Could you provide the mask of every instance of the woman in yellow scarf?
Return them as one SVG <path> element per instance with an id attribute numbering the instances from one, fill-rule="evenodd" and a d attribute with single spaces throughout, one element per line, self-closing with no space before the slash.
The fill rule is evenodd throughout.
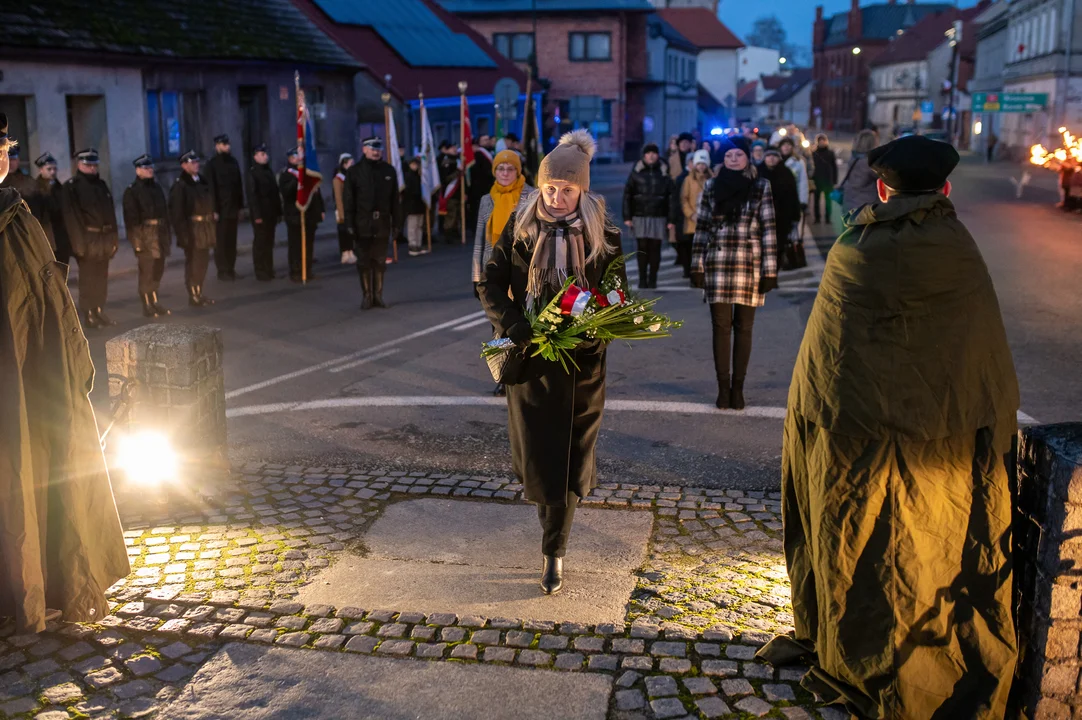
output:
<path id="1" fill-rule="evenodd" d="M 493 163 L 495 181 L 489 193 L 482 198 L 479 208 L 475 237 L 472 271 L 472 282 L 475 284 L 480 281 L 483 270 L 491 254 L 492 248 L 498 240 L 511 214 L 518 206 L 535 189 L 526 183 L 521 170 L 521 158 L 515 150 L 506 149 L 496 154 Z"/>

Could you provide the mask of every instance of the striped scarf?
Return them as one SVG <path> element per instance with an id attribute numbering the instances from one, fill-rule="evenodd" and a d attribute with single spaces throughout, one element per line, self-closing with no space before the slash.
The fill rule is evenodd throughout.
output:
<path id="1" fill-rule="evenodd" d="M 581 283 L 584 277 L 585 259 L 585 247 L 582 221 L 575 212 L 561 219 L 553 218 L 545 211 L 543 200 L 538 202 L 536 216 L 541 227 L 530 264 L 527 288 L 527 299 L 530 306 L 534 308 L 544 292 L 554 294 L 560 291 L 569 276 L 573 276 Z"/>

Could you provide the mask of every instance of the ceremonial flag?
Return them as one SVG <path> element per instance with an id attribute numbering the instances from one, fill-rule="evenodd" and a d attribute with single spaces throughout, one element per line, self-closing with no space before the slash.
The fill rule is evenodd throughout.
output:
<path id="1" fill-rule="evenodd" d="M 538 126 L 536 119 L 536 105 L 533 101 L 531 90 L 532 73 L 527 73 L 527 87 L 524 111 L 522 140 L 524 151 L 524 166 L 534 178 L 538 174 L 541 157 Z"/>
<path id="2" fill-rule="evenodd" d="M 298 209 L 305 211 L 308 207 L 321 182 L 321 175 L 315 145 L 315 139 L 312 121 L 305 101 L 304 94 L 299 88 L 299 73 L 295 78 L 297 85 L 296 95 L 297 99 L 297 145 L 301 152 L 298 155 L 299 163 L 297 168 L 298 186 L 295 202 Z"/>
<path id="3" fill-rule="evenodd" d="M 385 117 L 387 125 L 387 160 L 394 168 L 396 172 L 399 190 L 404 190 L 405 186 L 394 118 L 389 105 L 385 105 Z"/>
<path id="4" fill-rule="evenodd" d="M 465 174 L 468 182 L 468 177 L 469 171 L 475 162 L 475 158 L 473 146 L 472 128 L 469 115 L 468 102 L 464 93 L 461 97 L 461 127 L 462 143 L 460 160 L 462 164 L 462 169 Z"/>
<path id="5" fill-rule="evenodd" d="M 448 201 L 458 192 L 459 178 L 455 177 L 444 190 L 439 199 L 438 204 L 438 211 L 440 215 L 446 215 L 448 212 Z"/>
<path id="6" fill-rule="evenodd" d="M 421 176 L 422 198 L 426 205 L 431 208 L 432 196 L 441 185 L 437 160 L 437 154 L 432 132 L 422 96 L 420 102 L 420 118 L 422 135 L 421 142 Z"/>

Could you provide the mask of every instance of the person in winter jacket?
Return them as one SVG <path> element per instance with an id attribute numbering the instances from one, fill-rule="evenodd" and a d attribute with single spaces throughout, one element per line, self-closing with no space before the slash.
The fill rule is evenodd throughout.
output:
<path id="1" fill-rule="evenodd" d="M 355 163 L 352 155 L 348 153 L 341 153 L 335 175 L 332 181 L 339 246 L 341 257 L 341 265 L 349 265 L 356 264 L 357 259 L 353 249 L 353 241 L 345 220 L 343 201 L 343 192 L 347 171 Z"/>
<path id="2" fill-rule="evenodd" d="M 780 151 L 776 148 L 770 148 L 765 155 L 763 165 L 759 168 L 760 176 L 769 182 L 775 211 L 775 227 L 777 252 L 780 268 L 782 259 L 791 241 L 794 229 L 798 228 L 802 210 L 799 200 L 797 183 L 792 173 L 784 164 Z"/>
<path id="3" fill-rule="evenodd" d="M 819 134 L 816 138 L 816 150 L 812 153 L 812 158 L 814 167 L 813 176 L 815 187 L 813 195 L 814 219 L 816 223 L 821 222 L 820 205 L 820 199 L 822 196 L 825 206 L 825 220 L 828 225 L 831 221 L 832 205 L 831 195 L 838 180 L 838 173 L 836 155 L 829 147 L 829 143 L 826 134 Z"/>
<path id="4" fill-rule="evenodd" d="M 145 154 L 133 161 L 137 178 L 125 190 L 122 200 L 123 214 L 128 237 L 136 256 L 138 267 L 138 289 L 142 304 L 144 316 L 149 318 L 171 315 L 170 311 L 158 303 L 157 292 L 171 248 L 167 203 L 164 191 L 155 178 L 154 162 L 149 155 Z"/>
<path id="5" fill-rule="evenodd" d="M 876 183 L 877 177 L 868 164 L 867 154 L 877 146 L 876 133 L 867 129 L 861 131 L 854 140 L 851 157 L 846 174 L 839 186 L 842 192 L 842 202 L 843 212 L 847 215 L 854 210 L 864 205 L 878 202 Z"/>
<path id="6" fill-rule="evenodd" d="M 315 278 L 312 271 L 315 235 L 319 224 L 325 219 L 325 206 L 319 186 L 311 194 L 309 204 L 304 213 L 304 260 L 302 273 L 302 214 L 296 203 L 300 175 L 298 153 L 298 147 L 292 147 L 286 152 L 287 166 L 278 176 L 278 186 L 282 201 L 283 215 L 287 230 L 289 273 L 290 281 L 298 283 Z"/>
<path id="7" fill-rule="evenodd" d="M 419 158 L 412 158 L 403 172 L 405 188 L 402 192 L 402 214 L 405 218 L 406 237 L 408 242 L 409 254 L 415 256 L 425 254 L 424 239 L 426 206 L 424 202 L 420 172 L 421 162 Z"/>
<path id="8" fill-rule="evenodd" d="M 807 166 L 803 158 L 794 152 L 795 142 L 791 137 L 784 137 L 777 146 L 785 165 L 792 173 L 796 181 L 798 195 L 802 211 L 806 211 L 810 193 L 810 187 Z"/>
<path id="9" fill-rule="evenodd" d="M 691 268 L 692 245 L 695 232 L 698 209 L 706 183 L 713 175 L 710 166 L 710 153 L 704 149 L 695 152 L 692 158 L 691 169 L 685 178 L 680 190 L 680 206 L 683 219 L 680 237 L 677 246 L 678 263 L 684 268 L 684 278 L 690 278 Z"/>
<path id="10" fill-rule="evenodd" d="M 574 277 L 582 287 L 596 288 L 612 263 L 620 258 L 620 232 L 608 217 L 603 196 L 590 192 L 590 163 L 596 143 L 586 129 L 565 134 L 556 148 L 545 156 L 538 171 L 539 192 L 531 193 L 522 207 L 509 216 L 477 286 L 482 304 L 498 335 L 510 339 L 528 355 L 520 383 L 507 386 L 508 424 L 514 473 L 523 484 L 525 500 L 537 503 L 542 532 L 542 592 L 553 595 L 563 586 L 563 560 L 577 503 L 597 484 L 596 446 L 605 405 L 606 369 L 606 344 L 597 340 L 587 340 L 573 350 L 574 364 L 566 372 L 560 364 L 529 355 L 533 331 L 526 313 L 542 309 L 562 288 L 567 277 Z M 627 287 L 621 267 L 619 280 Z"/>
<path id="11" fill-rule="evenodd" d="M 516 210 L 534 189 L 525 182 L 525 178 L 521 171 L 521 159 L 514 151 L 506 150 L 497 154 L 494 159 L 495 171 L 495 181 L 488 195 L 481 201 L 475 238 L 472 268 L 472 280 L 475 285 L 480 282 L 483 271 L 502 232 L 512 212 Z"/>
<path id="12" fill-rule="evenodd" d="M 766 143 L 761 140 L 754 140 L 751 145 L 751 161 L 757 168 L 762 165 L 767 147 Z"/>
<path id="13" fill-rule="evenodd" d="M 751 352 L 755 308 L 764 304 L 766 292 L 777 287 L 777 258 L 773 200 L 769 181 L 760 177 L 750 161 L 749 146 L 744 138 L 734 137 L 723 141 L 724 163 L 715 177 L 707 182 L 700 201 L 693 246 L 692 269 L 692 286 L 704 289 L 712 317 L 713 350 L 718 390 L 716 405 L 719 409 L 744 409 L 743 388 Z M 730 370 L 730 346 L 732 342 L 732 365 Z"/>
<path id="14" fill-rule="evenodd" d="M 642 159 L 635 164 L 626 183 L 623 198 L 623 210 L 624 224 L 632 228 L 638 244 L 639 288 L 655 288 L 661 259 L 662 241 L 675 226 L 671 220 L 672 183 L 666 163 L 660 159 L 657 144 L 649 143 L 644 146 Z"/>
<path id="15" fill-rule="evenodd" d="M 214 258 L 218 279 L 232 281 L 239 278 L 235 270 L 237 251 L 237 238 L 239 213 L 244 207 L 244 190 L 239 162 L 232 156 L 229 135 L 222 134 L 214 138 L 216 153 L 206 164 L 204 175 L 211 189 L 215 207 L 214 213 L 216 237 L 214 252 Z"/>
<path id="16" fill-rule="evenodd" d="M 169 204 L 169 213 L 178 244 L 185 251 L 185 281 L 189 296 L 189 306 L 205 307 L 215 303 L 202 294 L 202 287 L 209 264 L 211 250 L 216 247 L 215 214 L 215 202 L 210 185 L 201 173 L 201 159 L 194 150 L 190 150 L 179 158 L 183 172 L 175 181 L 170 191 Z"/>
<path id="17" fill-rule="evenodd" d="M 104 306 L 107 298 L 109 262 L 118 250 L 119 240 L 114 201 L 108 186 L 98 175 L 99 155 L 95 148 L 87 148 L 76 153 L 77 171 L 62 187 L 61 207 L 67 233 L 72 245 L 72 251 L 78 262 L 79 272 L 79 303 L 86 328 L 100 328 L 117 324 L 104 313 Z"/>
<path id="18" fill-rule="evenodd" d="M 686 172 L 690 154 L 694 151 L 694 137 L 691 133 L 685 132 L 680 134 L 677 138 L 675 147 L 671 148 L 667 159 L 670 176 L 675 180 Z"/>
<path id="19" fill-rule="evenodd" d="M 253 163 L 250 167 L 247 180 L 247 196 L 250 218 L 253 228 L 253 241 L 252 252 L 255 275 L 258 281 L 271 281 L 276 277 L 274 266 L 274 250 L 276 225 L 282 218 L 282 200 L 275 175 L 269 164 L 268 148 L 264 143 L 255 147 L 253 151 Z"/>
<path id="20" fill-rule="evenodd" d="M 5 461 L 0 477 L 0 614 L 8 641 L 46 630 L 48 621 L 95 623 L 111 612 L 105 591 L 130 572 L 122 531 L 88 393 L 94 382 L 94 365 L 66 283 L 67 267 L 55 260 L 44 232 L 15 188 L 0 187 L 0 324 L 5 339 L 0 344 L 0 396 L 3 400 L 3 420 L 0 424 L 0 455 Z M 0 112 L 0 182 L 8 172 L 7 118 Z"/>

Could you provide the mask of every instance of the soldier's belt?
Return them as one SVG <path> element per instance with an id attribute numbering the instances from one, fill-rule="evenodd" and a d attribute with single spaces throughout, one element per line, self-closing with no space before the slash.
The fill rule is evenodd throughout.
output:
<path id="1" fill-rule="evenodd" d="M 209 221 L 213 220 L 212 216 L 190 216 L 190 220 L 197 222 Z"/>
<path id="2" fill-rule="evenodd" d="M 106 226 L 102 227 L 89 227 L 85 228 L 85 232 L 95 233 L 99 233 L 114 230 L 116 226 Z"/>
<path id="3" fill-rule="evenodd" d="M 159 225 L 163 221 L 160 219 L 150 219 L 143 222 L 144 225 L 153 226 Z"/>

